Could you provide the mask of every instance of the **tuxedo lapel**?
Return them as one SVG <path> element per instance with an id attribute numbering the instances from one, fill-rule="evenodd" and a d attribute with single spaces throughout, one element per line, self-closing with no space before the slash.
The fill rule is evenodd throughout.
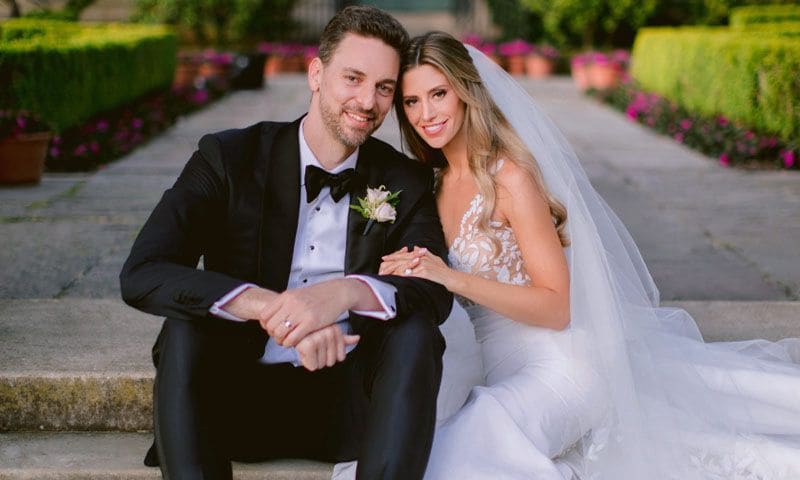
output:
<path id="1" fill-rule="evenodd" d="M 345 260 L 345 273 L 377 273 L 384 246 L 386 231 L 386 224 L 376 222 L 365 236 L 364 231 L 367 221 L 361 214 L 354 209 L 350 209 L 348 216 L 347 242 Z M 370 139 L 360 149 L 356 169 L 357 173 L 367 179 L 366 186 L 375 189 L 383 183 L 383 172 L 379 164 L 379 159 L 374 158 Z M 350 205 L 358 205 L 358 197 L 366 197 L 366 188 L 359 192 L 350 194 Z"/>
<path id="2" fill-rule="evenodd" d="M 300 159 L 298 135 L 300 119 L 279 129 L 275 135 L 272 144 L 267 148 L 262 149 L 263 161 L 267 166 L 262 215 L 260 229 L 259 277 L 264 287 L 280 293 L 286 289 L 290 272 L 298 220 L 300 196 Z"/>

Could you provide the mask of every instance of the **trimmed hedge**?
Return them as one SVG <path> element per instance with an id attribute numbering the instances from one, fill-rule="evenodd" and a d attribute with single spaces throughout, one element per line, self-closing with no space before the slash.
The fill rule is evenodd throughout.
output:
<path id="1" fill-rule="evenodd" d="M 27 110 L 37 113 L 58 131 L 77 125 L 99 112 L 113 109 L 152 91 L 170 87 L 176 63 L 177 37 L 165 27 L 155 26 L 112 24 L 87 24 L 22 18 L 0 23 L 0 107 Z"/>
<path id="2" fill-rule="evenodd" d="M 788 141 L 800 140 L 800 39 L 800 35 L 769 29 L 751 33 L 744 33 L 723 28 L 692 28 L 646 28 L 639 31 L 633 50 L 631 74 L 644 90 L 659 93 L 691 111 L 707 115 L 721 115 L 763 131 L 773 133 Z"/>
<path id="3" fill-rule="evenodd" d="M 786 22 L 800 22 L 800 5 L 751 5 L 732 9 L 730 16 L 730 23 L 731 27 L 742 27 L 757 24 L 766 24 Z"/>

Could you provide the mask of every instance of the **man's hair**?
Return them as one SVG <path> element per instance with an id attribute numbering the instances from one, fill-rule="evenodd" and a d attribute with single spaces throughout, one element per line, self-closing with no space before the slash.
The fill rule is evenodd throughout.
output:
<path id="1" fill-rule="evenodd" d="M 319 56 L 325 66 L 329 63 L 336 49 L 343 38 L 347 33 L 351 33 L 366 37 L 377 38 L 395 50 L 401 56 L 409 39 L 409 35 L 403 26 L 392 16 L 380 9 L 372 6 L 349 6 L 335 14 L 326 26 L 320 38 Z"/>

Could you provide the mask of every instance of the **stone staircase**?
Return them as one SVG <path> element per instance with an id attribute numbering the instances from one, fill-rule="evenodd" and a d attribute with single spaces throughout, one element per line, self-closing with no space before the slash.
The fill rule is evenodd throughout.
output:
<path id="1" fill-rule="evenodd" d="M 160 478 L 159 470 L 143 466 L 142 457 L 151 441 L 151 398 L 153 371 L 149 357 L 149 349 L 160 327 L 161 319 L 132 310 L 120 301 L 107 299 L 62 299 L 58 300 L 0 300 L 0 434 L 0 480 L 45 479 L 131 479 Z M 755 338 L 777 339 L 789 336 L 800 337 L 800 302 L 698 302 L 671 303 L 686 309 L 694 316 L 707 340 L 731 340 Z M 283 460 L 254 464 L 235 464 L 235 477 L 242 479 L 329 479 L 332 471 L 330 464 L 304 460 Z M 453 318 L 444 324 L 445 336 L 458 334 L 459 329 L 468 328 L 462 311 L 456 308 Z M 459 355 L 458 351 L 448 351 L 448 355 Z"/>

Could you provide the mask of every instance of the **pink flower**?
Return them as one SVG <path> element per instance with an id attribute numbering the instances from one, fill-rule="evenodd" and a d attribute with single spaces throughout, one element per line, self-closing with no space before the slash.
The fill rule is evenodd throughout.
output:
<path id="1" fill-rule="evenodd" d="M 101 132 L 105 132 L 109 127 L 109 125 L 108 121 L 104 120 L 99 120 L 96 125 L 96 129 Z"/>
<path id="2" fill-rule="evenodd" d="M 100 149 L 99 146 L 98 142 L 94 141 L 92 141 L 90 145 L 90 149 L 92 152 L 93 153 L 98 153 Z"/>
<path id="3" fill-rule="evenodd" d="M 87 149 L 86 145 L 82 144 L 79 145 L 79 146 L 75 148 L 74 153 L 75 156 L 81 156 L 86 154 L 87 153 Z"/>
<path id="4" fill-rule="evenodd" d="M 638 117 L 638 111 L 634 105 L 630 105 L 626 110 L 626 116 L 630 119 L 635 121 Z"/>
<path id="5" fill-rule="evenodd" d="M 730 160 L 728 155 L 724 153 L 719 157 L 719 163 L 724 166 L 726 167 L 730 166 Z"/>
<path id="6" fill-rule="evenodd" d="M 719 117 L 718 118 L 718 123 L 719 125 L 724 127 L 728 125 L 729 123 L 728 119 L 722 116 L 721 116 Z"/>
<path id="7" fill-rule="evenodd" d="M 780 153 L 780 155 L 783 161 L 785 168 L 791 168 L 795 165 L 796 157 L 795 152 L 791 150 L 787 150 Z"/>
<path id="8" fill-rule="evenodd" d="M 51 147 L 49 150 L 49 155 L 54 158 L 58 157 L 60 154 L 60 150 L 56 147 Z"/>
<path id="9" fill-rule="evenodd" d="M 751 131 L 746 131 L 744 135 L 744 138 L 748 140 L 752 140 L 755 136 L 753 132 Z"/>
<path id="10" fill-rule="evenodd" d="M 132 127 L 137 130 L 141 128 L 144 124 L 143 120 L 140 118 L 134 118 L 132 121 Z"/>
<path id="11" fill-rule="evenodd" d="M 680 143 L 683 143 L 684 139 L 684 134 L 682 133 L 677 133 L 674 135 L 674 139 Z"/>
<path id="12" fill-rule="evenodd" d="M 689 119 L 682 119 L 679 124 L 681 129 L 685 130 L 689 130 L 693 124 L 693 122 Z"/>

